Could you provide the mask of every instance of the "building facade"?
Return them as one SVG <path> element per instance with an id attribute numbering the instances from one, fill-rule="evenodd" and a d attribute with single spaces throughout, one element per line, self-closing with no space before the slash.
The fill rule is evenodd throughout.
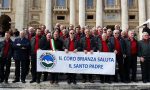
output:
<path id="1" fill-rule="evenodd" d="M 58 22 L 67 26 L 70 24 L 77 25 L 82 25 L 80 26 L 88 25 L 92 27 L 93 26 L 101 26 L 114 27 L 115 24 L 120 24 L 122 29 L 125 30 L 126 28 L 135 29 L 138 25 L 143 23 L 144 22 L 149 18 L 150 18 L 150 9 L 149 4 L 150 6 L 150 0 L 0 0 L 0 13 L 8 15 L 12 20 L 11 22 L 12 26 L 12 28 L 16 28 L 20 30 L 29 26 L 33 26 L 37 27 L 42 24 L 45 24 L 47 28 L 51 30 L 54 25 Z"/>

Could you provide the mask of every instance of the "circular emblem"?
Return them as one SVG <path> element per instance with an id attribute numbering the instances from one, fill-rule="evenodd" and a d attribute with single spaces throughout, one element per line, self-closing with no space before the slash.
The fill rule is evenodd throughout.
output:
<path id="1" fill-rule="evenodd" d="M 40 57 L 40 61 L 41 65 L 45 68 L 53 68 L 55 66 L 56 62 L 54 55 L 53 55 L 50 53 L 43 53 Z"/>

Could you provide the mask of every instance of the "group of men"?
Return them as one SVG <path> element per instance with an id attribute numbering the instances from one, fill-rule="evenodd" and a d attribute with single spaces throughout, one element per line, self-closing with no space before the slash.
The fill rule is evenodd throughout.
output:
<path id="1" fill-rule="evenodd" d="M 140 59 L 141 66 L 142 72 L 142 79 L 143 83 L 150 82 L 150 72 L 148 69 L 150 66 L 150 44 L 149 35 L 147 32 L 143 32 L 143 36 L 142 40 L 138 41 L 135 38 L 136 35 L 134 31 L 121 30 L 119 25 L 115 25 L 115 30 L 112 31 L 110 28 L 95 27 L 91 28 L 87 26 L 86 27 L 82 27 L 78 26 L 74 28 L 74 26 L 70 25 L 68 29 L 64 26 L 57 23 L 55 27 L 54 28 L 53 32 L 49 32 L 44 25 L 39 28 L 34 29 L 33 27 L 30 27 L 26 30 L 24 30 L 20 31 L 20 36 L 13 41 L 12 41 L 10 37 L 11 37 L 9 32 L 5 32 L 5 36 L 3 41 L 1 42 L 0 43 L 0 80 L 1 84 L 3 82 L 8 83 L 8 81 L 12 59 L 13 58 L 15 62 L 15 78 L 13 82 L 14 83 L 19 82 L 26 83 L 25 79 L 31 69 L 32 81 L 31 79 L 30 83 L 34 83 L 35 82 L 40 83 L 41 81 L 41 77 L 43 74 L 43 81 L 46 81 L 49 75 L 47 74 L 50 74 L 50 83 L 53 84 L 53 83 L 58 84 L 60 75 L 61 76 L 63 76 L 63 74 L 55 73 L 41 72 L 37 72 L 36 59 L 37 54 L 37 50 L 41 49 L 42 50 L 53 50 L 51 39 L 53 39 L 54 40 L 55 50 L 60 51 L 65 51 L 66 53 L 70 52 L 74 52 L 75 53 L 79 51 L 81 52 L 83 51 L 86 55 L 89 51 L 92 55 L 95 52 L 114 52 L 116 55 L 116 63 L 117 61 L 116 73 L 114 76 L 106 75 L 98 75 L 100 78 L 100 82 L 103 83 L 105 82 L 110 83 L 113 81 L 118 83 L 118 81 L 128 83 L 132 81 L 135 82 L 137 81 L 136 75 L 137 69 L 137 57 L 141 58 Z M 84 83 L 88 81 L 92 83 L 94 83 L 94 76 L 96 75 L 88 74 L 82 74 L 82 82 Z M 76 78 L 76 74 L 67 73 L 67 83 L 70 84 L 72 83 L 75 84 L 77 83 Z"/>

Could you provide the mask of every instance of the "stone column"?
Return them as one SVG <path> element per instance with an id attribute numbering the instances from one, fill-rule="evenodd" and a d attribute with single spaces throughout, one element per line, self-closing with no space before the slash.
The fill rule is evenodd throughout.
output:
<path id="1" fill-rule="evenodd" d="M 28 28 L 30 15 L 30 5 L 31 1 L 29 0 L 25 0 L 25 6 L 24 17 L 25 15 L 24 22 L 24 27 Z"/>
<path id="2" fill-rule="evenodd" d="M 2 8 L 2 5 L 0 0 L 0 8 Z M 0 11 L 0 17 L 2 14 L 0 9 Z"/>
<path id="3" fill-rule="evenodd" d="M 121 24 L 122 28 L 120 29 L 125 30 L 128 28 L 128 0 L 121 0 L 121 19 L 122 23 L 121 21 L 122 26 Z"/>
<path id="4" fill-rule="evenodd" d="M 16 27 L 19 31 L 22 30 L 23 30 L 23 29 L 25 25 L 24 26 L 25 22 L 25 1 L 27 0 L 16 0 L 16 6 L 15 19 L 15 29 Z"/>
<path id="5" fill-rule="evenodd" d="M 150 0 L 147 0 L 146 4 L 147 2 L 147 19 L 150 19 L 150 5 L 149 7 L 150 3 Z M 150 23 L 148 26 L 150 27 Z"/>
<path id="6" fill-rule="evenodd" d="M 138 0 L 139 10 L 139 25 L 143 24 L 146 20 L 146 11 L 145 4 L 145 0 Z M 139 32 L 140 39 L 142 39 L 142 32 L 143 28 L 141 28 L 140 27 Z"/>
<path id="7" fill-rule="evenodd" d="M 85 26 L 85 0 L 79 0 L 79 24 L 81 27 Z"/>
<path id="8" fill-rule="evenodd" d="M 103 4 L 102 0 L 97 0 L 96 4 L 97 2 L 96 7 L 96 26 L 101 26 L 102 28 L 103 24 L 103 6 L 102 2 Z"/>
<path id="9" fill-rule="evenodd" d="M 76 24 L 75 19 L 75 0 L 70 0 L 70 24 L 71 24 L 75 26 L 75 22 Z"/>
<path id="10" fill-rule="evenodd" d="M 1 15 L 1 9 L 0 11 L 0 17 Z"/>
<path id="11" fill-rule="evenodd" d="M 45 5 L 46 4 L 45 8 L 46 6 L 45 11 L 45 21 L 46 29 L 49 29 L 47 30 L 52 31 L 52 4 L 51 0 L 46 0 L 46 1 Z"/>

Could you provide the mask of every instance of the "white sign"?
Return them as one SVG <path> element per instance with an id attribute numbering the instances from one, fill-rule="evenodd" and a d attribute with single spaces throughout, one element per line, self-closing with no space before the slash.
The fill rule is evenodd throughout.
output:
<path id="1" fill-rule="evenodd" d="M 42 50 L 38 50 L 37 55 L 37 71 L 40 72 L 51 72 L 68 73 L 74 73 L 91 74 L 100 74 L 111 75 L 115 75 L 115 69 L 116 57 L 115 53 L 110 53 L 94 52 L 93 54 L 89 53 L 85 54 L 84 52 L 80 52 L 74 53 L 72 52 L 66 53 L 62 51 L 56 51 Z"/>

